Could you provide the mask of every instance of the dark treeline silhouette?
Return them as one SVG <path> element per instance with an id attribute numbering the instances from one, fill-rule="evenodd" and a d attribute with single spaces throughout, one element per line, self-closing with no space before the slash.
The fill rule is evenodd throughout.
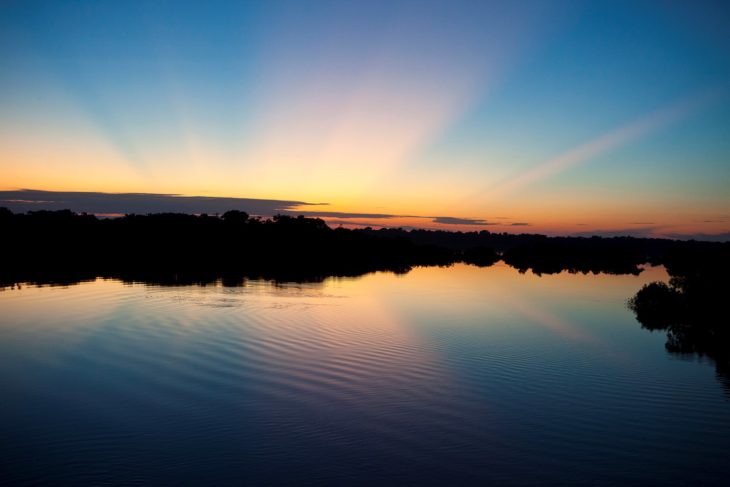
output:
<path id="1" fill-rule="evenodd" d="M 21 282 L 62 284 L 98 277 L 115 277 L 123 280 L 162 283 L 205 283 L 222 279 L 228 283 L 239 282 L 242 277 L 258 277 L 286 281 L 317 281 L 329 276 L 354 276 L 378 270 L 405 272 L 416 265 L 447 265 L 455 261 L 452 250 L 426 245 L 416 245 L 408 238 L 396 236 L 383 238 L 339 228 L 333 229 L 317 218 L 278 216 L 265 220 L 250 217 L 244 212 L 230 211 L 220 216 L 172 214 L 129 215 L 113 219 L 99 219 L 92 215 L 61 211 L 43 211 L 15 214 L 6 209 L 0 209 L 0 230 L 3 236 L 0 247 L 4 260 L 0 273 L 0 286 Z"/>
<path id="2" fill-rule="evenodd" d="M 67 210 L 15 213 L 0 207 L 0 252 L 3 257 L 0 269 L 0 288 L 27 283 L 69 285 L 99 277 L 163 285 L 180 285 L 221 283 L 226 286 L 240 286 L 248 279 L 264 278 L 278 282 L 318 282 L 329 276 L 356 276 L 379 270 L 406 273 L 414 266 L 449 265 L 459 261 L 488 267 L 501 259 L 521 272 L 532 270 L 535 274 L 564 272 L 638 274 L 643 263 L 664 264 L 671 278 L 669 283 L 655 282 L 645 286 L 628 302 L 642 326 L 651 330 L 667 330 L 667 351 L 676 354 L 699 354 L 715 361 L 718 375 L 730 392 L 730 325 L 725 300 L 730 294 L 730 243 L 703 242 L 623 237 L 548 237 L 544 235 L 390 229 L 359 229 L 331 228 L 321 219 L 278 215 L 270 219 L 253 218 L 241 211 L 229 211 L 220 216 L 163 213 L 104 219 Z"/>
<path id="3" fill-rule="evenodd" d="M 221 280 L 224 284 L 235 285 L 245 278 L 264 278 L 280 281 L 318 281 L 330 276 L 354 276 L 380 270 L 403 273 L 415 266 L 447 265 L 460 261 L 485 267 L 501 260 L 523 272 L 529 269 L 538 274 L 564 271 L 576 272 L 639 273 L 643 263 L 663 264 L 668 256 L 683 249 L 698 253 L 727 248 L 724 244 L 624 237 L 547 237 L 543 235 L 391 229 L 359 229 L 331 228 L 321 219 L 278 215 L 270 219 L 253 218 L 241 211 L 229 211 L 220 216 L 164 213 L 101 219 L 89 214 L 76 214 L 68 210 L 18 213 L 0 207 L 0 251 L 4 257 L 0 273 L 0 287 L 23 282 L 42 284 L 66 284 L 101 277 L 164 284 L 204 284 Z"/>
<path id="4" fill-rule="evenodd" d="M 624 237 L 552 237 L 536 234 L 491 233 L 487 231 L 471 232 L 457 232 L 422 230 L 383 229 L 379 230 L 365 229 L 368 234 L 386 236 L 393 238 L 408 238 L 418 245 L 430 245 L 460 251 L 462 260 L 469 263 L 489 262 L 490 259 L 501 260 L 523 272 L 530 270 L 539 275 L 557 273 L 564 271 L 588 273 L 635 274 L 641 273 L 640 264 L 661 264 L 665 256 L 682 242 L 665 239 Z M 700 242 L 701 247 L 714 247 L 716 243 Z"/>
<path id="5" fill-rule="evenodd" d="M 687 242 L 671 251 L 665 258 L 663 263 L 670 277 L 669 283 L 653 282 L 644 286 L 629 301 L 629 305 L 644 328 L 651 330 L 665 330 L 667 334 L 666 348 L 670 353 L 680 355 L 696 355 L 708 357 L 714 361 L 719 379 L 730 392 L 730 314 L 725 300 L 730 296 L 730 243 L 709 247 L 693 242 Z"/>

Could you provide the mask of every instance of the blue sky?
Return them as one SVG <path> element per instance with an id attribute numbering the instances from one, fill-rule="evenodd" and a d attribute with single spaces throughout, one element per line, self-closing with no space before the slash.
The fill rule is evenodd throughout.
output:
<path id="1" fill-rule="evenodd" d="M 652 221 L 648 233 L 724 233 L 730 226 L 730 71 L 730 6 L 723 2 L 95 2 L 22 2 L 3 2 L 0 13 L 0 189 L 166 193 L 327 202 L 334 211 L 404 215 L 446 215 L 490 221 L 500 215 L 506 222 L 529 222 L 536 230 L 568 233 L 589 228 L 596 231 L 631 230 L 631 221 Z"/>

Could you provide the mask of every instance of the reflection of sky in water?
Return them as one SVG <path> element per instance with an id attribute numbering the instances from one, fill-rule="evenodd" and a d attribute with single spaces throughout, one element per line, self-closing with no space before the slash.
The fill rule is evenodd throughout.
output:
<path id="1" fill-rule="evenodd" d="M 658 481 L 671 484 L 710 481 L 727 472 L 724 459 L 730 451 L 730 416 L 727 401 L 709 366 L 676 360 L 663 350 L 664 336 L 641 330 L 624 303 L 645 282 L 666 277 L 661 269 L 649 269 L 640 276 L 555 275 L 539 277 L 500 265 L 484 269 L 458 265 L 449 269 L 419 268 L 402 277 L 380 272 L 357 279 L 330 279 L 320 284 L 275 285 L 251 280 L 242 287 L 157 287 L 100 281 L 64 288 L 24 288 L 0 292 L 0 383 L 5 393 L 0 409 L 4 442 L 2 466 L 11 480 L 44 474 L 58 481 L 129 481 L 284 482 L 304 479 L 325 482 L 458 483 L 513 482 L 608 483 Z"/>

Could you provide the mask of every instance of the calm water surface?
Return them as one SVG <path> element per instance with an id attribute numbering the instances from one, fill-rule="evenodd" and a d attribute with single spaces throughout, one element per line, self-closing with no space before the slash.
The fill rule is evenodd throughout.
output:
<path id="1" fill-rule="evenodd" d="M 624 303 L 644 282 L 667 278 L 661 269 L 649 269 L 640 276 L 555 275 L 539 277 L 500 265 L 482 269 L 467 266 L 417 269 L 406 275 L 372 274 L 361 278 L 279 286 L 254 280 L 241 287 L 160 287 L 100 280 L 69 287 L 5 289 L 0 295 L 0 483 L 111 484 L 441 484 L 654 484 L 669 485 L 724 484 L 730 476 L 730 396 L 717 380 L 711 363 L 669 355 L 664 348 L 665 334 L 642 330 Z"/>

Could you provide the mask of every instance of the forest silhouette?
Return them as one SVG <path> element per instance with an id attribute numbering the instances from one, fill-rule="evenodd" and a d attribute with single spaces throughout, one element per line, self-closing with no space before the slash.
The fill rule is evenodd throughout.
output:
<path id="1" fill-rule="evenodd" d="M 277 282 L 319 282 L 330 276 L 357 276 L 376 271 L 404 273 L 417 266 L 447 266 L 460 262 L 485 267 L 501 260 L 523 273 L 530 270 L 537 275 L 562 272 L 581 273 L 640 274 L 643 264 L 664 265 L 671 279 L 669 283 L 653 282 L 643 287 L 627 302 L 644 328 L 667 331 L 667 351 L 681 355 L 696 354 L 710 358 L 716 365 L 718 375 L 730 391 L 730 331 L 725 300 L 730 293 L 730 243 L 687 241 L 626 237 L 550 237 L 542 235 L 428 230 L 330 228 L 322 219 L 281 215 L 265 220 L 234 209 L 221 215 L 164 213 L 103 218 L 68 210 L 15 213 L 0 207 L 0 251 L 4 257 L 0 273 L 0 288 L 24 285 L 69 285 L 98 278 L 113 278 L 126 282 L 164 285 L 221 284 L 225 286 L 240 286 L 248 279 L 267 279 Z"/>
<path id="2" fill-rule="evenodd" d="M 668 264 L 669 269 L 678 268 L 676 255 L 727 254 L 729 244 L 627 237 L 551 237 L 535 234 L 492 233 L 487 231 L 459 232 L 428 230 L 331 228 L 322 219 L 279 215 L 265 220 L 234 209 L 221 215 L 163 213 L 106 218 L 68 210 L 16 213 L 0 207 L 0 246 L 5 262 L 0 271 L 0 286 L 24 282 L 38 284 L 68 284 L 98 277 L 163 284 L 202 284 L 220 281 L 233 286 L 244 278 L 264 278 L 279 281 L 320 281 L 329 276 L 356 276 L 375 271 L 407 272 L 415 266 L 445 266 L 460 262 L 487 267 L 501 260 L 522 272 L 529 270 L 539 275 L 564 271 L 587 273 L 638 274 L 643 264 Z"/>

